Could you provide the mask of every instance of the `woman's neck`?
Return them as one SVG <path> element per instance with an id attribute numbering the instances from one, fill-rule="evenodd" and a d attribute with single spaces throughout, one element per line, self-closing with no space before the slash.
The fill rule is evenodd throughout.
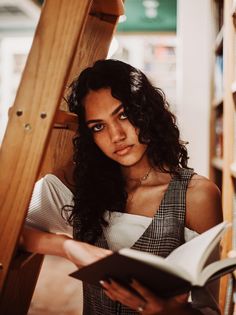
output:
<path id="1" fill-rule="evenodd" d="M 138 163 L 134 165 L 130 166 L 122 166 L 122 172 L 126 183 L 126 187 L 129 189 L 129 188 L 133 188 L 137 186 L 140 186 L 147 183 L 149 180 L 151 176 L 152 169 L 153 169 L 149 161 L 148 161 L 147 158 L 143 159 Z"/>
<path id="2" fill-rule="evenodd" d="M 146 186 L 155 186 L 162 185 L 168 183 L 171 177 L 171 176 L 167 171 L 167 173 L 162 171 L 157 168 L 152 166 L 150 162 L 146 160 L 145 160 L 141 162 L 143 163 L 138 163 L 138 164 L 127 167 L 128 166 L 122 166 L 122 172 L 126 183 L 126 187 L 127 191 L 133 190 L 139 188 L 137 187 Z"/>
<path id="3" fill-rule="evenodd" d="M 148 160 L 143 160 L 138 163 L 134 165 L 130 166 L 123 166 L 121 167 L 122 171 L 122 173 L 126 181 L 132 179 L 137 179 L 137 180 L 142 178 L 150 171 L 151 165 Z"/>

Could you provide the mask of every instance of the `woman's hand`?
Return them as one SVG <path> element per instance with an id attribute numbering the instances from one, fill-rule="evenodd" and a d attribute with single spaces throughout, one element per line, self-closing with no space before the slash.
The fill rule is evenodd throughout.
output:
<path id="1" fill-rule="evenodd" d="M 65 240 L 63 246 L 65 253 L 65 257 L 74 263 L 79 267 L 82 267 L 92 263 L 113 253 L 112 252 L 112 251 L 94 246 L 87 243 L 82 242 L 73 240 Z"/>
<path id="2" fill-rule="evenodd" d="M 188 300 L 188 293 L 176 296 L 172 298 L 167 299 L 163 299 L 158 297 L 145 287 L 135 280 L 132 281 L 131 286 L 138 294 L 132 292 L 116 282 L 110 279 L 110 283 L 106 281 L 101 281 L 101 285 L 105 290 L 105 294 L 114 301 L 118 301 L 124 305 L 128 307 L 145 315 L 163 314 L 176 314 L 180 315 L 189 314 L 199 314 L 197 310 L 196 312 L 188 307 L 187 298 Z"/>

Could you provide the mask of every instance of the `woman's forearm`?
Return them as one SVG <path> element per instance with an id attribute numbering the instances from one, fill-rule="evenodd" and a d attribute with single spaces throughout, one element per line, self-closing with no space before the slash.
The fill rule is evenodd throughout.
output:
<path id="1" fill-rule="evenodd" d="M 34 253 L 53 255 L 60 256 L 66 258 L 75 264 L 79 267 L 85 266 L 98 260 L 112 253 L 112 251 L 101 248 L 82 242 L 73 240 L 69 237 L 65 235 L 53 234 L 49 233 L 26 227 L 24 227 L 20 242 L 21 247 L 25 250 Z"/>
<path id="2" fill-rule="evenodd" d="M 61 235 L 53 234 L 34 229 L 26 227 L 24 227 L 22 235 L 20 241 L 20 246 L 25 250 L 29 252 L 42 254 L 46 254 L 59 256 L 67 258 L 67 256 L 64 247 L 64 242 L 69 239 L 71 239 L 69 237 L 65 235 Z"/>

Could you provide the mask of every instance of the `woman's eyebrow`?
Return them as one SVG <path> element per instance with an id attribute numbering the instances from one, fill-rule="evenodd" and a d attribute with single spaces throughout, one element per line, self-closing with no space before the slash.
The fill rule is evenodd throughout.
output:
<path id="1" fill-rule="evenodd" d="M 111 116 L 114 116 L 116 114 L 123 108 L 123 104 L 121 104 L 116 108 L 115 109 L 111 114 Z M 104 121 L 101 119 L 91 119 L 93 120 L 89 120 L 85 123 L 88 125 L 92 123 L 98 123 Z"/>
<path id="2" fill-rule="evenodd" d="M 110 114 L 113 116 L 119 112 L 123 107 L 123 104 L 121 104 Z"/>
<path id="3" fill-rule="evenodd" d="M 98 123 L 103 121 L 100 119 L 95 119 L 93 120 L 89 120 L 85 123 L 88 125 L 92 123 Z"/>

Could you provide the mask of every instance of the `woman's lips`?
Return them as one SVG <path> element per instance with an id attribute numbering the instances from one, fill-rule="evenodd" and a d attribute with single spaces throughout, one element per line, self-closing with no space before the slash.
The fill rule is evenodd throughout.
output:
<path id="1" fill-rule="evenodd" d="M 133 146 L 134 145 L 130 145 L 123 148 L 121 148 L 115 151 L 115 154 L 120 155 L 118 156 L 123 156 L 129 153 Z"/>

